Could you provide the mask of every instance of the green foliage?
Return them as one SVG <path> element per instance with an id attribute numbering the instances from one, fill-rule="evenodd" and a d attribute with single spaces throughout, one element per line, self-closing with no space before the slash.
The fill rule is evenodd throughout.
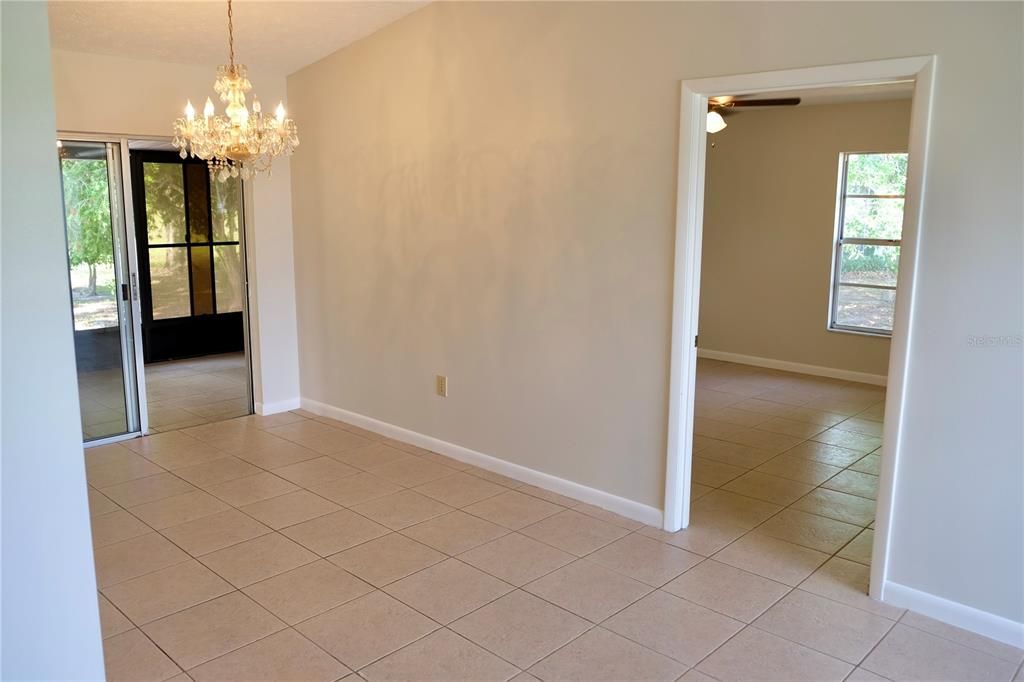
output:
<path id="1" fill-rule="evenodd" d="M 843 233 L 846 238 L 892 239 L 901 239 L 904 202 L 903 198 L 870 198 L 848 197 L 845 202 Z"/>
<path id="2" fill-rule="evenodd" d="M 145 162 L 142 167 L 145 193 L 148 236 L 149 244 L 181 243 L 185 241 L 186 226 L 183 169 L 181 164 L 170 162 Z M 214 241 L 238 241 L 242 214 L 241 179 L 231 177 L 225 181 L 217 181 L 211 178 L 209 185 L 213 237 Z M 190 187 L 190 193 L 196 188 Z M 198 237 L 193 233 L 193 240 Z"/>
<path id="3" fill-rule="evenodd" d="M 89 159 L 63 159 L 61 163 L 63 179 L 69 258 L 72 266 L 87 264 L 93 268 L 96 264 L 111 263 L 113 259 L 113 250 L 106 161 Z"/>
<path id="4" fill-rule="evenodd" d="M 145 162 L 143 166 L 144 186 L 148 240 L 150 244 L 169 243 L 185 242 L 185 209 L 184 184 L 181 164 L 175 163 Z"/>
<path id="5" fill-rule="evenodd" d="M 871 195 L 849 197 L 845 200 L 843 236 L 849 238 L 897 240 L 901 238 L 905 191 L 908 156 L 904 153 L 886 154 L 850 154 L 847 160 L 846 195 Z M 842 271 L 849 273 L 879 273 L 879 277 L 894 279 L 898 268 L 899 248 L 891 246 L 849 245 L 842 250 Z M 895 195 L 901 198 L 888 198 Z"/>
<path id="6" fill-rule="evenodd" d="M 241 191 L 241 180 L 237 178 L 229 178 L 223 181 L 218 181 L 211 178 L 211 201 L 214 241 L 238 241 L 240 237 L 242 192 Z"/>
<path id="7" fill-rule="evenodd" d="M 906 153 L 891 153 L 887 154 L 848 154 L 846 194 L 903 195 L 905 190 L 908 157 Z"/>

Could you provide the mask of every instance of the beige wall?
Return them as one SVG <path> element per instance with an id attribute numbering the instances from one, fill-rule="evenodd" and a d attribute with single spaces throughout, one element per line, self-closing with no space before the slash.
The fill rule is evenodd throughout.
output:
<path id="1" fill-rule="evenodd" d="M 188 97 L 198 106 L 212 93 L 216 68 L 55 50 L 52 54 L 58 130 L 74 132 L 168 137 Z M 290 176 L 288 159 L 275 162 L 272 176 L 261 176 L 247 183 L 246 226 L 250 290 L 250 337 L 254 351 L 254 392 L 257 411 L 269 412 L 295 408 L 299 395 Z M 250 73 L 256 94 L 272 104 L 285 97 L 285 81 L 281 75 Z"/>
<path id="2" fill-rule="evenodd" d="M 889 579 L 1017 621 L 1024 620 L 1022 466 L 1020 347 L 971 345 L 970 336 L 1019 334 L 1022 324 L 1022 112 L 1021 4 L 973 3 L 435 3 L 288 78 L 289 98 L 305 139 L 292 164 L 302 395 L 661 508 L 665 465 L 680 83 L 691 78 L 926 54 L 939 55 L 927 181 L 902 450 L 898 473 Z M 450 398 L 438 399 L 432 391 L 435 373 L 450 376 Z M 990 100 L 996 83 L 1001 102 L 977 116 L 977 102 Z"/>
<path id="3" fill-rule="evenodd" d="M 702 257 L 699 334 L 700 348 L 877 375 L 887 375 L 889 339 L 827 331 L 839 154 L 852 151 L 896 152 L 908 149 L 910 100 L 836 104 L 749 111 L 729 117 L 727 130 L 708 137 L 716 146 L 708 148 Z"/>

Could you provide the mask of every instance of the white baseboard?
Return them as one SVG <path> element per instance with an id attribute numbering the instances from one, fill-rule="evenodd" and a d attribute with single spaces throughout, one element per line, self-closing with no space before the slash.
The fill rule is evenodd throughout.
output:
<path id="1" fill-rule="evenodd" d="M 594 505 L 639 522 L 660 528 L 662 523 L 662 510 L 606 492 L 520 465 L 455 444 L 366 416 L 306 398 L 301 398 L 301 407 L 316 414 L 340 420 L 382 435 L 439 453 L 453 459 Z"/>
<path id="2" fill-rule="evenodd" d="M 886 385 L 888 376 L 787 361 L 699 348 L 697 352 L 698 357 L 766 368 L 845 380 L 882 386 Z"/>
<path id="3" fill-rule="evenodd" d="M 301 407 L 301 401 L 298 397 L 286 400 L 267 403 L 255 402 L 254 407 L 256 414 L 265 416 L 297 409 Z"/>
<path id="4" fill-rule="evenodd" d="M 886 581 L 883 587 L 882 597 L 885 602 L 903 608 L 909 609 L 952 625 L 1019 648 L 1024 648 L 1024 624 L 897 583 Z"/>

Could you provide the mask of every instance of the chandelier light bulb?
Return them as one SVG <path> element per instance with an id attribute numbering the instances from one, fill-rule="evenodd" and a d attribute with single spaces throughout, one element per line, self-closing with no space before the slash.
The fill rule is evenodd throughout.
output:
<path id="1" fill-rule="evenodd" d="M 261 114 L 261 105 L 257 97 L 254 96 L 252 108 L 253 108 L 253 113 L 257 115 Z"/>
<path id="2" fill-rule="evenodd" d="M 191 122 L 195 120 L 195 110 L 189 99 L 184 110 L 186 119 Z"/>
<path id="3" fill-rule="evenodd" d="M 279 102 L 276 108 L 275 112 L 275 116 L 277 121 L 279 125 L 283 123 L 285 119 L 286 113 L 283 102 Z"/>
<path id="4" fill-rule="evenodd" d="M 204 109 L 204 117 L 208 119 L 214 115 L 215 111 L 214 105 L 211 99 L 208 97 L 205 104 Z"/>

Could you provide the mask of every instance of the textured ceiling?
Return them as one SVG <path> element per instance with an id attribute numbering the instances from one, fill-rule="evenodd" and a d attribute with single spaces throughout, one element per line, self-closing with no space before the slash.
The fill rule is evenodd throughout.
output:
<path id="1" fill-rule="evenodd" d="M 48 2 L 52 46 L 60 49 L 213 66 L 227 62 L 227 31 L 226 2 L 141 0 L 84 2 L 63 0 Z M 323 1 L 283 1 L 233 0 L 236 60 L 255 70 L 287 75 L 343 47 L 424 6 L 427 2 Z"/>

